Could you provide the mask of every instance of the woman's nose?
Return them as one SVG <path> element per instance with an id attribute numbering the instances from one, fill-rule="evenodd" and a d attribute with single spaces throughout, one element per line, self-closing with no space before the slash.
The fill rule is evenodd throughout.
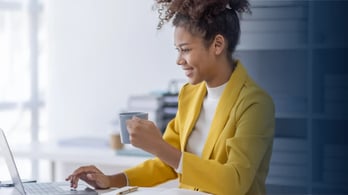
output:
<path id="1" fill-rule="evenodd" d="M 177 65 L 182 65 L 186 62 L 185 61 L 181 56 L 182 55 L 178 55 L 177 60 L 176 61 Z"/>

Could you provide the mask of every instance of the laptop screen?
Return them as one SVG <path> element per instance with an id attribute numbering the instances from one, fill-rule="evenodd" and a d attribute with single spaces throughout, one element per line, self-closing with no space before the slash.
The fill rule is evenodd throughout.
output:
<path id="1" fill-rule="evenodd" d="M 13 182 L 15 187 L 21 194 L 25 194 L 24 188 L 21 181 L 16 165 L 11 151 L 9 147 L 8 143 L 3 130 L 1 128 L 0 130 L 0 145 L 2 153 L 3 156 L 5 160 L 11 176 Z"/>

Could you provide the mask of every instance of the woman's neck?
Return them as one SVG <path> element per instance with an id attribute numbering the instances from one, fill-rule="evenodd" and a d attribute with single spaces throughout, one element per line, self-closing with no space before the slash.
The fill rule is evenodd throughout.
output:
<path id="1" fill-rule="evenodd" d="M 224 60 L 222 67 L 217 70 L 216 75 L 216 79 L 209 82 L 208 81 L 206 82 L 208 87 L 211 88 L 217 87 L 222 85 L 226 83 L 227 83 L 231 76 L 234 70 L 237 65 L 237 61 L 233 61 L 233 65 L 232 62 L 228 62 L 227 59 L 225 62 Z"/>

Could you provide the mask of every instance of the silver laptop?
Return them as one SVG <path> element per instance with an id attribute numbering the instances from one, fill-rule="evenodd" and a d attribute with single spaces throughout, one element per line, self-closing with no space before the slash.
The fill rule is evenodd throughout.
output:
<path id="1" fill-rule="evenodd" d="M 94 190 L 81 183 L 77 189 L 70 189 L 70 182 L 62 182 L 40 183 L 23 183 L 19 175 L 13 156 L 8 144 L 4 131 L 0 127 L 0 150 L 7 164 L 15 189 L 22 195 L 32 195 L 45 194 L 49 194 L 72 195 L 70 194 L 77 195 L 97 195 L 98 193 Z"/>

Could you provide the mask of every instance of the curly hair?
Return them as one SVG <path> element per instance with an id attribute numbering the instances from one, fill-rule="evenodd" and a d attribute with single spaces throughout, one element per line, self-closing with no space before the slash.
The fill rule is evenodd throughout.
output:
<path id="1" fill-rule="evenodd" d="M 245 12 L 251 13 L 248 0 L 172 0 L 156 0 L 156 7 L 159 14 L 159 19 L 158 30 L 162 27 L 165 22 L 168 22 L 173 19 L 173 25 L 176 27 L 183 27 L 189 32 L 194 35 L 201 35 L 205 41 L 205 45 L 208 47 L 216 35 L 220 34 L 228 40 L 228 52 L 233 53 L 238 42 L 240 34 L 240 23 L 238 14 Z"/>

